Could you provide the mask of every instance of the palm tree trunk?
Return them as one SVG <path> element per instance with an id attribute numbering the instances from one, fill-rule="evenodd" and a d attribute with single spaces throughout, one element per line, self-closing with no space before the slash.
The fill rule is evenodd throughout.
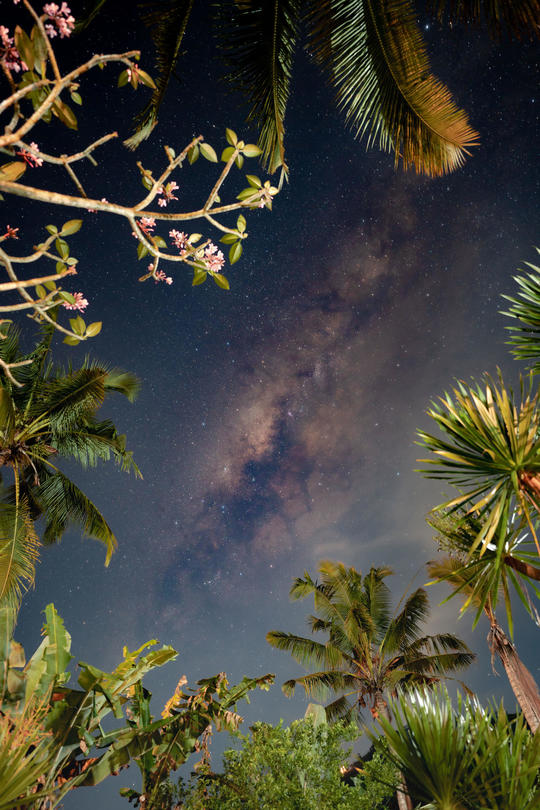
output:
<path id="1" fill-rule="evenodd" d="M 515 570 L 537 581 L 540 581 L 540 569 L 522 561 L 510 555 L 505 555 L 503 558 L 504 563 Z"/>
<path id="2" fill-rule="evenodd" d="M 513 644 L 493 617 L 491 617 L 491 626 L 488 638 L 488 643 L 493 654 L 497 654 L 502 663 L 517 701 L 530 728 L 533 733 L 540 727 L 540 694 L 536 683 L 532 675 L 521 661 Z"/>
<path id="3" fill-rule="evenodd" d="M 400 810 L 413 810 L 412 802 L 408 792 L 404 776 L 400 771 L 398 774 L 398 787 L 396 791 L 396 797 L 399 809 Z M 390 724 L 391 720 L 387 705 L 381 692 L 377 692 L 375 696 L 374 703 L 375 716 L 383 715 Z"/>

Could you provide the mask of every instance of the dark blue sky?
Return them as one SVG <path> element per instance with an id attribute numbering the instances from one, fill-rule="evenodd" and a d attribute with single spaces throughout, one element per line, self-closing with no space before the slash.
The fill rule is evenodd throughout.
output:
<path id="1" fill-rule="evenodd" d="M 481 134 L 481 144 L 461 171 L 435 181 L 393 170 L 393 157 L 366 149 L 345 131 L 324 81 L 300 52 L 286 124 L 290 179 L 271 212 L 258 211 L 248 218 L 249 236 L 242 259 L 227 272 L 232 288 L 227 294 L 211 283 L 192 289 L 189 274 L 176 264 L 173 286 L 136 283 L 142 272 L 129 230 L 110 216 L 88 215 L 71 248 L 80 261 L 77 284 L 90 301 L 87 320 L 104 320 L 103 332 L 88 346 L 99 359 L 134 371 L 142 378 L 142 393 L 134 405 L 112 400 L 105 410 L 127 436 L 145 480 L 139 482 L 110 467 L 73 474 L 111 522 L 120 546 L 107 570 L 100 545 L 71 533 L 59 547 L 44 549 L 34 590 L 25 599 L 16 636 L 30 652 L 38 644 L 44 604 L 53 601 L 72 633 L 74 656 L 106 669 L 118 663 L 124 643 L 133 650 L 152 636 L 179 649 L 179 661 L 150 678 L 158 712 L 184 672 L 190 683 L 224 669 L 232 680 L 275 671 L 278 685 L 240 710 L 247 720 L 289 721 L 304 714 L 305 698 L 284 699 L 278 684 L 301 671 L 289 657 L 270 648 L 263 637 L 270 628 L 303 633 L 311 603 L 289 604 L 290 582 L 324 558 L 338 559 L 366 572 L 372 565 L 391 565 L 397 574 L 389 581 L 398 600 L 405 589 L 427 581 L 423 563 L 437 552 L 423 516 L 445 496 L 439 485 L 412 472 L 421 453 L 414 443 L 416 428 L 431 429 L 425 410 L 457 377 L 467 379 L 500 366 L 513 383 L 520 371 L 506 350 L 501 293 L 513 293 L 512 275 L 524 260 L 534 261 L 538 182 L 537 79 L 532 45 L 494 44 L 473 29 L 441 30 L 436 25 L 427 29 L 434 70 L 447 83 Z M 99 166 L 86 171 L 89 194 L 127 204 L 141 193 L 135 160 L 157 171 L 165 144 L 181 149 L 199 131 L 221 153 L 226 125 L 254 139 L 243 123 L 245 111 L 218 83 L 207 30 L 200 20 L 186 48 L 181 87 L 173 85 L 153 138 L 133 155 L 116 143 L 102 149 Z M 33 138 L 66 150 L 116 127 L 126 138 L 143 93 L 115 89 L 117 69 L 83 82 L 80 136 L 45 128 Z M 492 674 L 483 624 L 471 633 L 472 616 L 456 622 L 458 603 L 437 606 L 446 591 L 433 588 L 431 632 L 449 629 L 463 636 L 480 657 L 465 678 L 483 699 L 503 697 L 511 710 L 514 702 L 503 675 Z M 21 245 L 37 243 L 40 224 L 65 221 L 73 212 L 49 211 L 5 200 L 3 219 L 21 227 Z M 213 182 L 215 168 L 200 161 L 178 173 L 179 205 L 189 207 Z M 143 31 L 135 23 L 111 25 L 109 36 L 117 49 L 145 45 L 141 64 L 151 71 L 152 57 Z M 517 622 L 517 649 L 538 680 L 540 664 L 535 626 L 525 616 Z M 116 791 L 132 777 L 124 773 L 99 794 L 110 809 L 124 806 Z M 64 806 L 95 808 L 95 790 L 77 792 Z M 83 47 L 106 50 L 91 30 Z M 243 186 L 240 176 L 232 182 L 231 197 Z"/>

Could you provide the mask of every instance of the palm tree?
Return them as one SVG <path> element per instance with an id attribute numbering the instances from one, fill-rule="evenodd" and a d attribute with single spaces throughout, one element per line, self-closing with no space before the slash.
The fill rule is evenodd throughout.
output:
<path id="1" fill-rule="evenodd" d="M 418 806 L 448 810 L 475 810 L 503 807 L 507 810 L 538 810 L 540 796 L 540 785 L 538 781 L 538 764 L 540 756 L 540 734 L 531 735 L 521 716 L 511 719 L 500 706 L 485 709 L 474 699 L 458 697 L 457 712 L 445 690 L 437 687 L 429 693 L 422 689 L 390 701 L 395 725 L 390 724 L 383 716 L 379 719 L 389 745 L 388 756 L 403 773 Z"/>
<path id="2" fill-rule="evenodd" d="M 361 708 L 368 706 L 374 717 L 388 716 L 385 694 L 395 694 L 398 688 L 432 684 L 449 673 L 469 665 L 474 657 L 465 643 L 451 634 L 420 635 L 420 627 L 429 615 L 428 596 L 423 588 L 416 589 L 406 600 L 400 612 L 392 617 L 390 610 L 390 590 L 383 580 L 393 572 L 387 567 L 371 568 L 365 578 L 353 568 L 329 561 L 319 563 L 320 582 L 314 581 L 308 573 L 294 581 L 290 594 L 292 599 L 300 599 L 312 594 L 318 615 L 309 616 L 308 622 L 312 632 L 323 632 L 329 634 L 326 643 L 279 631 L 270 631 L 265 638 L 273 646 L 289 652 L 302 665 L 316 664 L 321 667 L 319 671 L 285 682 L 282 688 L 286 695 L 292 695 L 297 685 L 302 686 L 307 694 L 325 699 L 329 691 L 340 695 L 326 707 L 327 718 L 351 718 L 359 715 Z M 404 794 L 398 790 L 398 800 L 402 808 L 407 806 Z"/>
<path id="3" fill-rule="evenodd" d="M 7 600 L 18 604 L 23 586 L 33 581 L 38 542 L 34 522 L 40 517 L 44 522 L 42 540 L 45 545 L 58 542 L 70 524 L 79 525 L 87 536 L 97 539 L 106 546 L 106 565 L 117 544 L 112 530 L 96 506 L 57 466 L 58 457 L 71 457 L 84 466 L 95 466 L 98 461 L 112 458 L 125 470 L 141 475 L 125 444 L 125 436 L 120 435 L 110 420 L 97 421 L 96 414 L 108 394 L 116 390 L 132 401 L 138 389 L 138 381 L 131 373 L 110 369 L 87 358 L 79 369 L 54 367 L 49 358 L 53 328 L 45 329 L 41 340 L 30 354 L 24 356 L 19 347 L 19 331 L 11 327 L 0 338 L 0 359 L 8 363 L 21 363 L 14 372 L 15 380 L 5 376 L 0 382 L 0 603 Z M 11 480 L 4 484 L 1 478 L 2 469 L 9 470 Z"/>
<path id="4" fill-rule="evenodd" d="M 506 554 L 507 528 L 511 516 L 517 513 L 522 521 L 522 526 L 528 526 L 539 554 L 540 547 L 535 528 L 540 509 L 540 423 L 539 392 L 532 393 L 532 376 L 527 387 L 521 380 L 521 405 L 515 403 L 513 392 L 506 389 L 499 371 L 499 386 L 486 374 L 482 385 L 459 383 L 451 395 L 447 393 L 428 412 L 448 439 L 437 437 L 419 430 L 420 443 L 433 452 L 435 458 L 419 459 L 430 466 L 420 470 L 427 477 L 450 481 L 461 492 L 459 496 L 440 505 L 436 509 L 454 510 L 464 507 L 479 518 L 479 530 L 469 550 L 470 556 L 478 550 L 481 556 L 491 546 L 495 546 L 498 564 L 513 565 L 519 571 L 521 567 L 517 555 Z M 540 569 L 528 564 L 525 575 L 540 581 Z"/>
<path id="5" fill-rule="evenodd" d="M 509 311 L 502 313 L 519 321 L 506 328 L 513 334 L 509 343 L 512 347 L 512 352 L 518 360 L 534 360 L 531 371 L 535 374 L 540 373 L 540 267 L 531 263 L 525 262 L 532 272 L 514 277 L 519 289 L 517 297 L 502 296 L 512 304 Z M 540 249 L 536 249 L 540 254 Z"/>

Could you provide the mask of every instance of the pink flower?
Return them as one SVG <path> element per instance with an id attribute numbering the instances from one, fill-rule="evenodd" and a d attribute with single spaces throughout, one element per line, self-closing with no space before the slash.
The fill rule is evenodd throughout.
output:
<path id="1" fill-rule="evenodd" d="M 8 224 L 6 227 L 7 228 L 6 232 L 3 237 L 4 239 L 9 238 L 19 239 L 18 238 L 17 233 L 19 229 L 20 228 L 14 228 Z"/>
<path id="2" fill-rule="evenodd" d="M 23 149 L 15 153 L 21 156 L 30 167 L 42 166 L 43 162 L 43 159 L 36 156 L 25 149 Z M 31 141 L 30 148 L 35 151 L 39 153 L 39 149 L 37 143 Z"/>
<path id="3" fill-rule="evenodd" d="M 173 278 L 167 276 L 166 275 L 163 271 L 159 271 L 154 274 L 154 280 L 157 282 L 163 281 L 170 286 L 173 282 Z"/>
<path id="4" fill-rule="evenodd" d="M 204 261 L 210 273 L 219 273 L 225 263 L 225 259 L 223 254 L 214 243 L 210 242 L 204 252 Z"/>
<path id="5" fill-rule="evenodd" d="M 89 302 L 84 298 L 83 293 L 77 292 L 72 294 L 74 299 L 74 303 L 72 304 L 66 301 L 62 302 L 62 306 L 69 310 L 73 310 L 84 311 L 88 305 Z"/>
<path id="6" fill-rule="evenodd" d="M 55 23 L 61 38 L 65 37 L 69 37 L 74 28 L 75 20 L 71 13 L 71 11 L 66 2 L 62 2 L 61 8 L 55 3 L 49 3 L 44 5 L 43 10 L 47 17 Z M 45 26 L 47 34 L 51 38 L 58 34 L 52 25 L 48 24 Z"/>
<path id="7" fill-rule="evenodd" d="M 28 69 L 26 63 L 22 60 L 18 51 L 14 44 L 13 38 L 9 36 L 9 29 L 1 24 L 0 29 L 0 63 L 4 65 L 8 70 L 12 70 L 15 72 Z"/>
<path id="8" fill-rule="evenodd" d="M 173 241 L 174 246 L 182 252 L 180 253 L 185 253 L 188 242 L 188 236 L 184 232 L 180 232 L 174 229 L 169 232 L 169 236 Z"/>
<path id="9" fill-rule="evenodd" d="M 172 193 L 180 188 L 175 181 L 171 181 L 165 186 L 160 187 L 158 190 L 158 194 L 164 195 L 158 201 L 158 205 L 161 207 L 167 207 L 168 202 L 179 199 Z"/>
<path id="10" fill-rule="evenodd" d="M 150 217 L 142 217 L 138 222 L 138 226 L 143 233 L 150 236 L 152 232 L 155 227 L 155 219 Z"/>

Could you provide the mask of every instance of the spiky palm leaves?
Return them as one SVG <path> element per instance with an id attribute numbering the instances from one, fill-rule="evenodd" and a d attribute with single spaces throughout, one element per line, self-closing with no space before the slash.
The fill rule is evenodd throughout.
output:
<path id="1" fill-rule="evenodd" d="M 269 632 L 266 638 L 271 645 L 289 652 L 301 664 L 319 666 L 319 671 L 287 681 L 282 688 L 289 696 L 298 684 L 309 694 L 325 700 L 329 692 L 338 693 L 338 697 L 326 707 L 328 718 L 351 717 L 367 705 L 375 715 L 385 710 L 384 693 L 394 693 L 397 687 L 432 683 L 449 673 L 466 666 L 475 658 L 462 641 L 450 634 L 421 635 L 420 626 L 428 618 L 429 608 L 427 596 L 423 589 L 417 589 L 406 599 L 400 612 L 392 617 L 390 607 L 390 592 L 384 580 L 393 572 L 388 568 L 372 568 L 364 578 L 354 568 L 324 560 L 319 566 L 321 582 L 314 581 L 306 571 L 304 578 L 295 579 L 290 596 L 297 600 L 313 594 L 317 614 L 308 619 L 311 631 L 328 633 L 328 640 L 324 643 L 278 631 Z"/>
<path id="2" fill-rule="evenodd" d="M 513 347 L 512 352 L 518 360 L 533 360 L 532 364 L 526 364 L 531 367 L 534 374 L 540 374 L 540 267 L 528 262 L 526 264 L 533 272 L 513 277 L 519 288 L 518 297 L 502 296 L 512 304 L 508 312 L 502 313 L 518 321 L 507 328 L 511 333 L 511 339 L 508 343 Z M 536 249 L 540 254 L 540 249 Z"/>
<path id="3" fill-rule="evenodd" d="M 120 436 L 111 420 L 97 420 L 96 415 L 106 396 L 114 390 L 133 400 L 139 384 L 133 375 L 86 360 L 80 369 L 54 369 L 49 360 L 51 334 L 48 330 L 34 351 L 25 357 L 19 350 L 17 331 L 11 328 L 0 342 L 0 357 L 5 360 L 22 359 L 31 361 L 16 371 L 17 386 L 5 377 L 0 382 L 0 466 L 11 472 L 13 480 L 3 481 L 0 508 L 0 595 L 6 599 L 9 593 L 16 602 L 25 582 L 33 580 L 33 565 L 36 551 L 34 521 L 40 517 L 44 520 L 43 541 L 48 544 L 58 541 L 70 524 L 78 525 L 89 536 L 101 541 L 106 546 L 107 564 L 117 541 L 108 523 L 94 504 L 57 466 L 58 457 L 71 457 L 84 466 L 95 466 L 98 461 L 113 458 L 124 469 L 141 475 L 125 445 L 125 436 Z"/>
<path id="4" fill-rule="evenodd" d="M 507 810 L 536 810 L 540 805 L 540 786 L 538 778 L 538 763 L 540 759 L 540 734 L 531 735 L 520 715 L 512 721 L 501 707 L 484 708 L 475 700 L 459 696 L 457 712 L 445 691 L 437 687 L 432 694 L 420 690 L 391 701 L 394 727 L 383 717 L 379 720 L 389 744 L 389 757 L 403 773 L 412 796 L 421 806 L 443 810 L 489 810 L 503 807 Z"/>
<path id="5" fill-rule="evenodd" d="M 454 510 L 466 505 L 468 512 L 476 514 L 480 522 L 480 528 L 470 548 L 469 555 L 476 553 L 483 555 L 491 544 L 495 547 L 499 565 L 506 551 L 507 527 L 511 516 L 516 510 L 533 535 L 538 551 L 540 550 L 534 524 L 540 508 L 540 417 L 538 392 L 533 394 L 531 385 L 521 385 L 521 404 L 515 403 L 512 391 L 506 389 L 501 375 L 498 386 L 487 374 L 482 384 L 468 386 L 461 382 L 453 391 L 453 396 L 447 393 L 428 412 L 448 439 L 437 437 L 419 430 L 420 443 L 433 452 L 435 458 L 420 459 L 431 466 L 420 470 L 425 476 L 449 481 L 461 492 L 459 496 L 435 507 Z"/>

